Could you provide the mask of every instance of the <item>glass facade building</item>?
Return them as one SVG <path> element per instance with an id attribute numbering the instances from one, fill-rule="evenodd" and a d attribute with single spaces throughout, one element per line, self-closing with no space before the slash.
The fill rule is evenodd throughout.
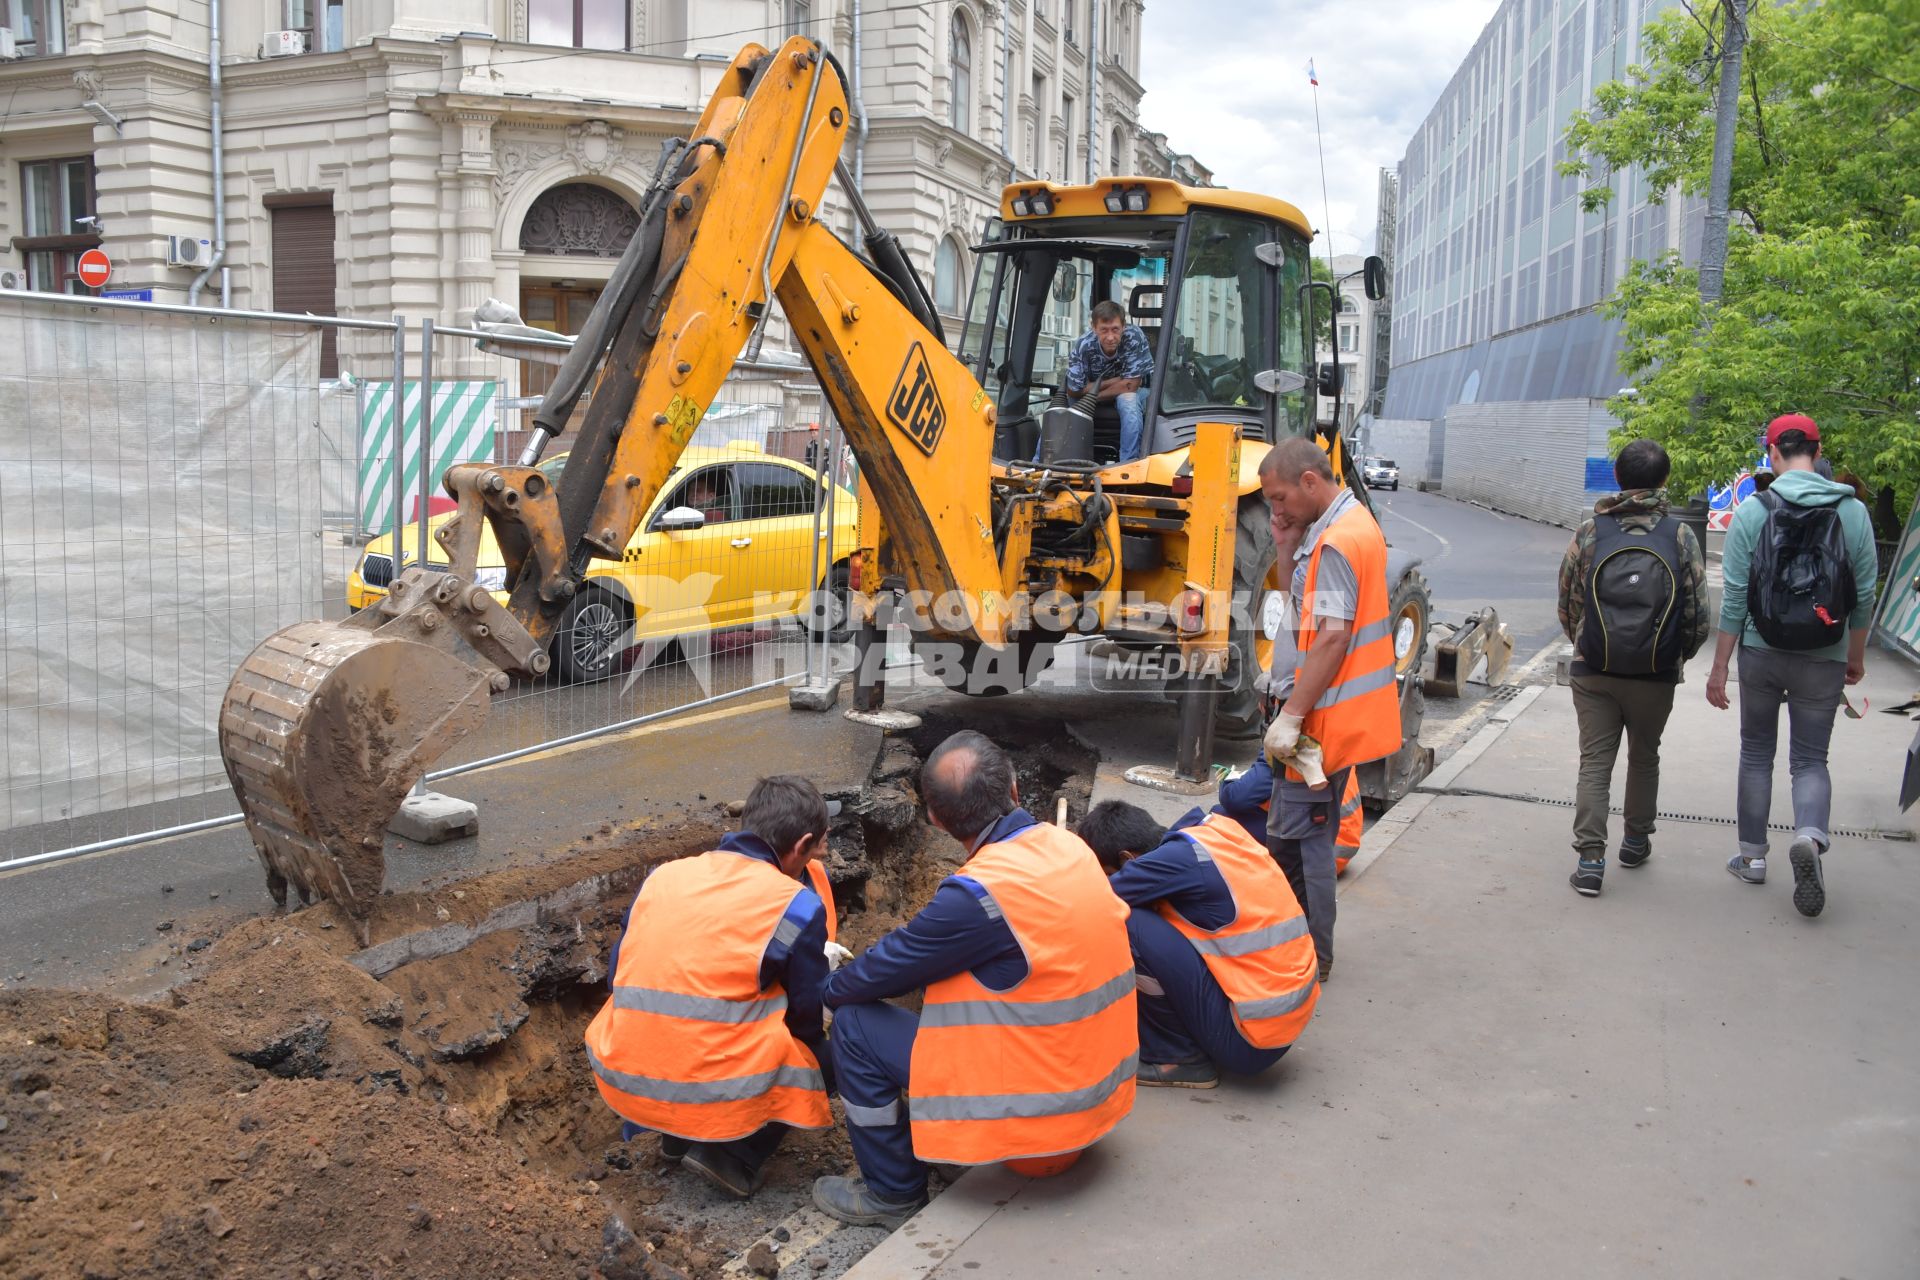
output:
<path id="1" fill-rule="evenodd" d="M 1564 134 L 1573 112 L 1591 104 L 1595 87 L 1622 78 L 1640 55 L 1640 29 L 1678 0 L 1505 0 L 1410 142 L 1398 169 L 1390 372 L 1382 417 L 1433 420 L 1455 404 L 1610 396 L 1620 389 L 1618 325 L 1598 311 L 1629 263 L 1677 249 L 1690 261 L 1698 255 L 1702 202 L 1677 196 L 1656 204 L 1639 172 L 1628 170 L 1587 180 L 1556 173 L 1566 154 Z M 1590 213 L 1580 209 L 1579 191 L 1603 180 L 1616 192 L 1609 205 Z"/>

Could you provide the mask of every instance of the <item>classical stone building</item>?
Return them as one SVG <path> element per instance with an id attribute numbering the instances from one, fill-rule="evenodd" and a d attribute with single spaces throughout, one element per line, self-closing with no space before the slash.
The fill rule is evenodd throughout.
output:
<path id="1" fill-rule="evenodd" d="M 943 312 L 960 310 L 967 252 L 1010 177 L 1074 179 L 1134 168 L 1142 0 L 941 0 L 915 7 L 830 0 L 224 0 L 219 15 L 225 257 L 198 289 L 198 304 L 236 306 L 383 318 L 395 312 L 463 324 L 489 296 L 517 304 L 532 323 L 577 328 L 623 241 L 664 139 L 685 134 L 739 45 L 803 32 L 826 41 L 859 84 L 847 157 L 873 206 L 927 273 Z M 208 0 L 2 0 L 16 60 L 0 63 L 0 225 L 10 240 L 0 261 L 26 287 L 82 292 L 76 258 L 96 244 L 114 259 L 108 289 L 185 301 L 217 241 Z"/>

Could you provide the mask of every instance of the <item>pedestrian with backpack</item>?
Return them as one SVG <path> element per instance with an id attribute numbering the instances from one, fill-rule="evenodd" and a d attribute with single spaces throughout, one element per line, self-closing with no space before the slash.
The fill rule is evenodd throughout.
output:
<path id="1" fill-rule="evenodd" d="M 1771 421 L 1764 438 L 1775 481 L 1764 493 L 1736 508 L 1723 551 L 1724 589 L 1715 656 L 1705 691 L 1710 705 L 1726 710 L 1729 662 L 1738 647 L 1741 745 L 1736 797 L 1738 852 L 1727 862 L 1730 873 L 1749 884 L 1764 884 L 1767 867 L 1767 832 L 1780 707 L 1787 706 L 1795 836 L 1789 848 L 1796 910 L 1808 917 L 1818 916 L 1826 903 L 1821 859 L 1827 849 L 1831 796 L 1827 751 L 1844 688 L 1864 676 L 1864 656 L 1878 575 L 1870 515 L 1851 487 L 1818 474 L 1822 437 L 1813 419 L 1792 413 Z"/>
<path id="2" fill-rule="evenodd" d="M 1621 492 L 1600 500 L 1576 534 L 1564 558 L 1559 579 L 1559 620 L 1576 650 L 1571 682 L 1578 725 L 1580 756 L 1573 834 L 1577 865 L 1569 880 L 1576 892 L 1593 897 L 1601 892 L 1606 862 L 1611 778 L 1623 733 L 1628 747 L 1624 833 L 1617 857 L 1622 867 L 1639 868 L 1650 858 L 1659 786 L 1659 746 L 1685 662 L 1703 646 L 1711 627 L 1702 550 L 1694 533 L 1669 513 L 1664 485 L 1671 469 L 1668 454 L 1657 442 L 1640 438 L 1623 447 L 1613 466 Z"/>

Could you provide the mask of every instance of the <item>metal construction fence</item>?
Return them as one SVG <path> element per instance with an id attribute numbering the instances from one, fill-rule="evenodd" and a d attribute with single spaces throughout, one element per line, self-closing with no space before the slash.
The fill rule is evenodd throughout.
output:
<path id="1" fill-rule="evenodd" d="M 0 294 L 0 871 L 239 821 L 215 743 L 219 706 L 234 669 L 265 635 L 303 618 L 338 619 L 383 596 L 396 571 L 445 559 L 430 530 L 451 511 L 439 481 L 452 462 L 513 459 L 566 339 L 515 338 L 403 318 L 380 321 L 229 311 L 29 293 Z M 857 529 L 854 468 L 811 373 L 802 366 L 768 363 L 736 368 L 620 561 L 597 561 L 559 624 L 552 673 L 497 695 L 486 728 L 440 761 L 437 778 L 825 671 L 828 636 L 843 625 L 845 566 Z M 504 590 L 504 562 L 487 536 L 478 565 L 481 584 Z M 539 464 L 562 485 L 572 426 Z M 336 330 L 339 376 L 321 377 L 321 333 Z"/>

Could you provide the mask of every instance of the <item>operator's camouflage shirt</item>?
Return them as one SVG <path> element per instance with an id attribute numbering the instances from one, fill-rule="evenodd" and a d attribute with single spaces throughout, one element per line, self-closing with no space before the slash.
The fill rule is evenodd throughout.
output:
<path id="1" fill-rule="evenodd" d="M 1691 528 L 1682 525 L 1677 539 L 1683 557 L 1679 572 L 1680 602 L 1680 634 L 1685 656 L 1693 657 L 1711 633 L 1713 620 L 1707 593 L 1703 552 Z M 1596 539 L 1595 521 L 1591 517 L 1582 523 L 1562 560 L 1558 588 L 1558 617 L 1564 633 L 1577 646 L 1586 600 L 1582 585 L 1592 567 L 1592 554 Z M 1637 531 L 1650 531 L 1669 510 L 1666 490 L 1637 490 L 1601 498 L 1594 506 L 1595 515 L 1612 515 L 1624 528 Z"/>

